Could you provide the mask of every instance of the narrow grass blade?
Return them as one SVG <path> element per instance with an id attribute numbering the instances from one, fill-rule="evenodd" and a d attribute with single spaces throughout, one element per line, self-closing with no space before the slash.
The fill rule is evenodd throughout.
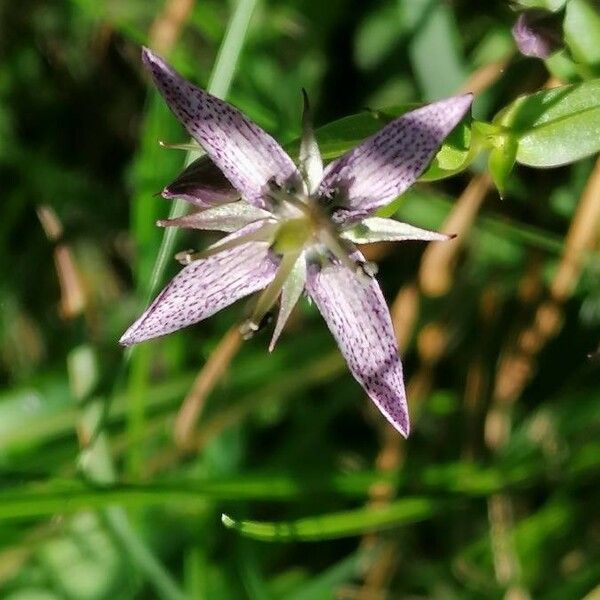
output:
<path id="1" fill-rule="evenodd" d="M 315 541 L 347 537 L 382 530 L 426 520 L 438 514 L 446 505 L 438 500 L 423 497 L 403 498 L 384 507 L 370 507 L 282 522 L 237 521 L 225 514 L 222 515 L 222 522 L 228 528 L 236 530 L 241 535 L 262 541 L 271 542 L 300 541 Z"/>

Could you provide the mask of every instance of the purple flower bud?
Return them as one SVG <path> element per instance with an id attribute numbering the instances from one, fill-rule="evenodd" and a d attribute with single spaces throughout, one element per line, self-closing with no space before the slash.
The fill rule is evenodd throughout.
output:
<path id="1" fill-rule="evenodd" d="M 560 22 L 556 15 L 542 10 L 530 10 L 520 14 L 512 29 L 512 34 L 519 50 L 524 56 L 546 59 L 553 53 L 562 47 L 561 28 Z"/>

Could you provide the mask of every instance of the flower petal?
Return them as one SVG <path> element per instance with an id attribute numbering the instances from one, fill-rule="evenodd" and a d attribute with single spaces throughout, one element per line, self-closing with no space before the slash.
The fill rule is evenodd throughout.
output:
<path id="1" fill-rule="evenodd" d="M 314 265 L 308 268 L 307 290 L 325 319 L 347 362 L 351 372 L 389 422 L 405 437 L 409 434 L 409 418 L 400 359 L 389 312 L 377 281 L 365 274 L 359 274 L 339 264 L 328 264 L 320 270 Z"/>
<path id="2" fill-rule="evenodd" d="M 165 227 L 177 227 L 206 230 L 229 232 L 236 231 L 245 226 L 251 223 L 270 218 L 271 214 L 265 211 L 243 201 L 238 201 L 214 207 L 178 218 L 157 221 L 157 225 Z"/>
<path id="3" fill-rule="evenodd" d="M 300 170 L 304 179 L 309 194 L 313 194 L 317 189 L 321 181 L 323 174 L 323 164 L 317 141 L 315 135 L 312 120 L 312 113 L 306 91 L 303 88 L 303 98 L 302 135 L 299 156 Z"/>
<path id="4" fill-rule="evenodd" d="M 403 241 L 410 240 L 433 241 L 445 241 L 453 238 L 454 236 L 427 230 L 416 227 L 406 223 L 387 218 L 373 217 L 365 219 L 350 229 L 343 232 L 340 236 L 357 244 L 363 244 L 384 241 Z"/>
<path id="5" fill-rule="evenodd" d="M 277 262 L 269 249 L 269 243 L 253 241 L 231 248 L 203 259 L 196 260 L 181 270 L 163 290 L 139 319 L 122 336 L 120 343 L 126 346 L 167 334 L 201 321 L 238 300 L 268 285 L 275 275 L 277 268 Z"/>
<path id="6" fill-rule="evenodd" d="M 283 187 L 299 181 L 300 176 L 292 160 L 275 140 L 231 105 L 194 86 L 185 80 L 164 61 L 145 47 L 142 54 L 143 61 L 153 77 L 155 83 L 171 109 L 187 130 L 201 145 L 226 177 L 248 202 L 262 208 L 266 206 L 263 196 L 269 182 L 273 181 Z"/>
<path id="7" fill-rule="evenodd" d="M 283 286 L 281 296 L 280 306 L 277 320 L 269 347 L 269 351 L 272 352 L 281 333 L 292 311 L 300 297 L 305 287 L 306 277 L 306 258 L 303 252 L 296 259 L 294 264 Z"/>
<path id="8" fill-rule="evenodd" d="M 388 203 L 411 186 L 426 168 L 444 139 L 461 120 L 471 105 L 473 95 L 465 94 L 427 105 L 403 115 L 388 124 L 380 131 L 367 139 L 358 146 L 327 166 L 319 191 L 323 196 L 331 197 L 334 204 L 339 204 L 340 208 L 334 216 L 340 222 L 367 215 Z"/>
<path id="9" fill-rule="evenodd" d="M 194 161 L 171 183 L 163 189 L 162 196 L 167 199 L 179 198 L 202 208 L 208 207 L 237 200 L 240 195 L 210 158 L 205 155 Z"/>

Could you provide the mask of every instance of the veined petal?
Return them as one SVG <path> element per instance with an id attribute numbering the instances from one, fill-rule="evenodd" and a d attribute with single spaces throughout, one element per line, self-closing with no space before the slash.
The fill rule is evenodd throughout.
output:
<path id="1" fill-rule="evenodd" d="M 269 182 L 273 181 L 282 187 L 300 180 L 300 176 L 292 160 L 274 139 L 234 107 L 186 81 L 164 61 L 144 47 L 143 60 L 158 88 L 173 112 L 191 134 L 202 146 L 213 161 L 226 177 L 247 201 L 261 208 L 265 207 L 263 196 Z"/>
<path id="2" fill-rule="evenodd" d="M 292 268 L 287 277 L 282 289 L 280 306 L 277 320 L 269 347 L 269 351 L 272 352 L 281 333 L 292 311 L 300 297 L 305 287 L 306 279 L 306 258 L 303 252 L 296 259 Z"/>
<path id="3" fill-rule="evenodd" d="M 320 270 L 315 266 L 309 267 L 306 288 L 323 316 L 354 376 L 389 422 L 405 437 L 409 434 L 409 418 L 400 359 L 389 312 L 377 281 L 364 274 L 360 275 L 344 266 L 337 264 L 328 264 Z"/>
<path id="4" fill-rule="evenodd" d="M 228 232 L 234 232 L 251 223 L 270 218 L 271 214 L 244 201 L 238 201 L 214 207 L 178 218 L 157 221 L 157 225 L 165 227 L 179 227 L 203 230 L 208 230 Z"/>
<path id="5" fill-rule="evenodd" d="M 419 228 L 409 224 L 387 218 L 371 217 L 363 220 L 359 223 L 341 234 L 342 237 L 351 241 L 357 244 L 363 244 L 384 241 L 403 241 L 410 240 L 433 241 L 445 241 L 453 238 L 454 236 Z"/>
<path id="6" fill-rule="evenodd" d="M 194 161 L 171 183 L 163 189 L 162 196 L 167 199 L 179 198 L 202 208 L 235 201 L 240 197 L 239 193 L 231 184 L 221 171 L 208 156 L 204 155 Z"/>
<path id="7" fill-rule="evenodd" d="M 270 251 L 268 242 L 252 241 L 228 248 L 207 258 L 194 261 L 180 271 L 162 291 L 138 320 L 125 333 L 119 342 L 123 345 L 130 345 L 167 334 L 201 321 L 238 300 L 267 286 L 273 278 L 277 270 L 277 261 Z"/>
<path id="8" fill-rule="evenodd" d="M 426 168 L 444 139 L 461 120 L 471 105 L 473 95 L 465 94 L 427 105 L 407 113 L 392 121 L 381 130 L 341 157 L 327 166 L 319 190 L 321 195 L 333 198 L 333 203 L 340 206 L 338 213 L 333 216 L 339 221 L 348 221 L 371 213 L 378 208 L 385 205 L 412 185 Z"/>

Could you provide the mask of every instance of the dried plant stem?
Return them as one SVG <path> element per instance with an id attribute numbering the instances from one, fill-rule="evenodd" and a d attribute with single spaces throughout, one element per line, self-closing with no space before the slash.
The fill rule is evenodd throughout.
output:
<path id="1" fill-rule="evenodd" d="M 485 437 L 488 447 L 495 452 L 500 451 L 508 441 L 511 427 L 510 408 L 519 397 L 535 370 L 536 357 L 548 341 L 559 332 L 562 325 L 562 304 L 570 297 L 581 274 L 586 252 L 591 249 L 597 241 L 600 222 L 600 158 L 595 166 L 580 200 L 567 235 L 562 257 L 549 289 L 549 298 L 540 304 L 531 322 L 507 345 L 498 368 L 492 401 L 485 425 Z M 512 510 L 510 497 L 499 493 L 489 500 L 490 533 L 497 581 L 507 587 L 507 596 L 522 598 L 528 597 L 526 593 L 518 584 L 519 568 L 517 555 L 511 543 Z"/>
<path id="2" fill-rule="evenodd" d="M 530 324 L 523 329 L 505 349 L 497 373 L 492 409 L 490 418 L 498 420 L 505 411 L 505 407 L 509 406 L 518 398 L 535 369 L 535 358 L 550 338 L 557 334 L 562 324 L 562 305 L 571 295 L 578 281 L 585 262 L 586 253 L 593 248 L 597 240 L 600 224 L 600 158 L 594 168 L 582 195 L 566 237 L 563 253 L 557 269 L 549 287 L 549 298 L 540 304 Z M 486 437 L 491 436 L 490 445 L 501 446 L 504 440 L 496 440 L 497 434 L 486 427 Z"/>
<path id="3" fill-rule="evenodd" d="M 186 22 L 194 6 L 195 0 L 167 0 L 162 11 L 157 17 L 151 26 L 148 36 L 150 46 L 158 52 L 162 54 L 168 54 L 175 44 L 180 34 L 182 28 Z"/>
<path id="4" fill-rule="evenodd" d="M 55 211 L 49 205 L 40 205 L 37 209 L 37 215 L 48 239 L 55 244 L 54 253 L 54 259 L 61 292 L 60 308 L 61 316 L 65 319 L 73 319 L 84 311 L 86 303 L 86 296 L 79 272 L 76 266 L 71 249 L 68 245 L 61 240 L 63 233 L 63 227 Z"/>
<path id="5" fill-rule="evenodd" d="M 474 177 L 467 186 L 456 202 L 450 214 L 442 226 L 442 232 L 457 235 L 456 239 L 440 244 L 430 244 L 424 253 L 419 273 L 419 279 L 421 290 L 426 296 L 439 297 L 447 293 L 451 285 L 454 265 L 459 252 L 475 220 L 481 206 L 492 185 L 490 176 L 486 173 Z"/>
<path id="6" fill-rule="evenodd" d="M 484 65 L 472 73 L 471 75 L 459 89 L 456 93 L 464 93 L 471 92 L 477 95 L 483 92 L 493 85 L 503 74 L 505 69 L 515 54 L 511 52 L 500 60 Z"/>
<path id="7" fill-rule="evenodd" d="M 177 415 L 174 427 L 174 436 L 177 446 L 183 451 L 189 449 L 195 432 L 195 427 L 207 397 L 224 374 L 232 360 L 237 353 L 243 340 L 239 328 L 235 325 L 225 334 L 198 374 Z"/>
<path id="8" fill-rule="evenodd" d="M 417 421 L 423 400 L 431 390 L 436 365 L 443 355 L 448 341 L 445 325 L 441 323 L 430 323 L 419 332 L 417 339 L 417 348 L 420 360 L 418 369 L 407 384 L 411 419 L 413 424 Z M 419 271 L 421 290 L 425 295 L 437 296 L 446 293 L 450 286 L 456 257 L 461 246 L 457 239 L 441 244 L 431 244 L 424 253 Z M 468 232 L 491 185 L 491 179 L 486 174 L 474 177 L 456 203 L 442 228 L 445 233 L 460 233 L 459 240 Z M 408 346 L 418 318 L 420 303 L 419 289 L 415 283 L 403 287 L 398 293 L 391 307 L 391 313 L 396 335 L 401 352 Z M 388 426 L 381 431 L 381 448 L 376 460 L 377 469 L 395 471 L 400 469 L 404 459 L 404 441 Z M 397 561 L 387 560 L 368 567 L 364 575 L 363 584 L 357 596 L 364 600 L 380 593 L 385 588 L 395 569 Z M 394 497 L 395 489 L 389 484 L 381 483 L 373 486 L 369 493 L 369 505 L 379 505 L 387 503 Z M 379 536 L 373 534 L 362 537 L 361 547 L 372 550 L 379 544 Z M 372 250 L 376 255 L 387 248 L 376 246 Z M 398 549 L 394 546 L 392 554 Z"/>

